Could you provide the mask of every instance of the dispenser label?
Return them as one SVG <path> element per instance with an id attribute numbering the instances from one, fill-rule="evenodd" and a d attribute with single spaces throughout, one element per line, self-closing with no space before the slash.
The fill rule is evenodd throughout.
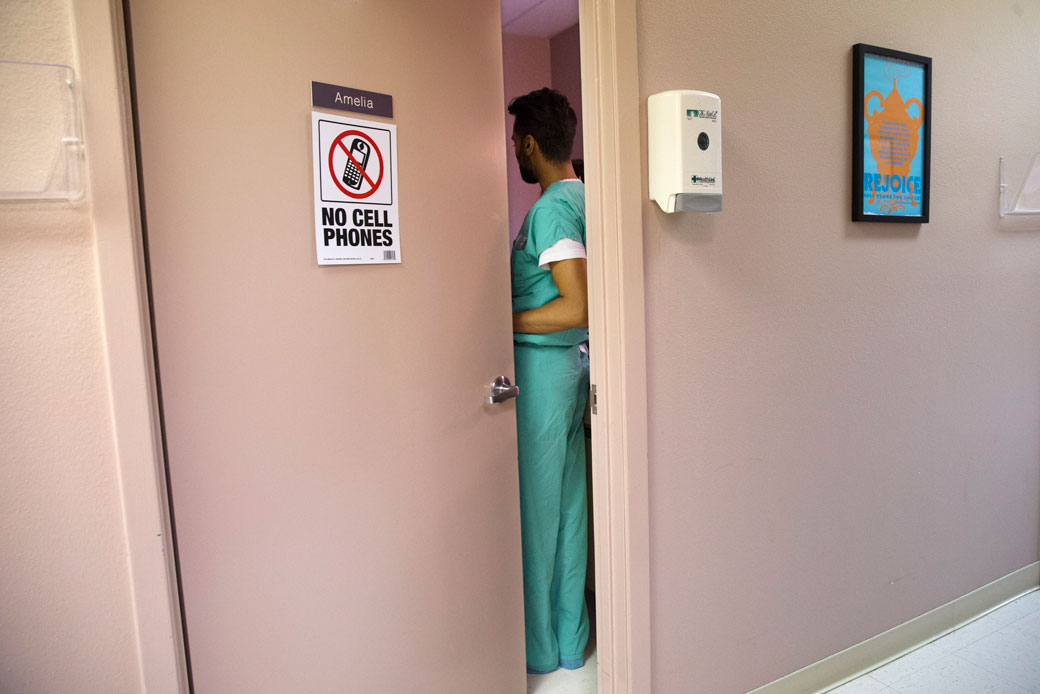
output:
<path id="1" fill-rule="evenodd" d="M 718 110 L 696 109 L 687 109 L 686 114 L 687 120 L 700 119 L 706 119 L 717 123 L 718 115 Z"/>

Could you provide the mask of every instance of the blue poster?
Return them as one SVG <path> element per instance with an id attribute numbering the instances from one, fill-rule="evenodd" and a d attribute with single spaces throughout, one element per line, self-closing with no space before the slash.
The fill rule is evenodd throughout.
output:
<path id="1" fill-rule="evenodd" d="M 864 78 L 863 215 L 906 216 L 922 215 L 924 129 L 925 69 L 923 65 L 894 58 L 867 53 L 864 57 L 863 72 Z"/>

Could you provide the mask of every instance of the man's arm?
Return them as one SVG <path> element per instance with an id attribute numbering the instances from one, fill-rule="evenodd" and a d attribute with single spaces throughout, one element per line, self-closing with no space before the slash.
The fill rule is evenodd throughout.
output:
<path id="1" fill-rule="evenodd" d="M 513 313 L 513 329 L 514 333 L 545 334 L 576 328 L 588 328 L 588 304 L 586 270 L 586 262 L 584 258 L 574 258 L 549 263 L 550 270 L 560 296 L 542 306 L 530 310 Z"/>

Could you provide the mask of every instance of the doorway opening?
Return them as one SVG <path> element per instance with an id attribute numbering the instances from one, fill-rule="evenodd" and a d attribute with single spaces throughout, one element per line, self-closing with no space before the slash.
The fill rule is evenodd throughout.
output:
<path id="1" fill-rule="evenodd" d="M 577 123 L 571 159 L 577 176 L 584 182 L 584 151 L 582 117 L 581 53 L 578 0 L 501 0 L 505 108 L 513 98 L 544 87 L 549 87 L 564 94 L 575 112 Z M 588 528 L 588 558 L 586 571 L 585 598 L 589 613 L 589 637 L 582 667 L 574 671 L 562 668 L 547 674 L 528 674 L 527 694 L 595 694 L 598 690 L 597 678 L 595 568 L 592 479 L 591 395 L 584 419 L 586 457 L 585 462 Z M 521 228 L 525 215 L 541 194 L 539 187 L 523 181 L 511 146 L 507 155 L 507 170 L 509 217 L 509 244 L 513 243 Z M 513 116 L 506 114 L 506 143 L 512 135 Z"/>

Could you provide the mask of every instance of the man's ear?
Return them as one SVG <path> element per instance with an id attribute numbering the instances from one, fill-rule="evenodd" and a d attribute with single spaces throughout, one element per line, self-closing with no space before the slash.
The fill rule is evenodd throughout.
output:
<path id="1" fill-rule="evenodd" d="M 535 140 L 532 135 L 528 134 L 524 136 L 522 144 L 524 153 L 528 156 L 532 155 L 535 150 L 538 146 Z"/>

